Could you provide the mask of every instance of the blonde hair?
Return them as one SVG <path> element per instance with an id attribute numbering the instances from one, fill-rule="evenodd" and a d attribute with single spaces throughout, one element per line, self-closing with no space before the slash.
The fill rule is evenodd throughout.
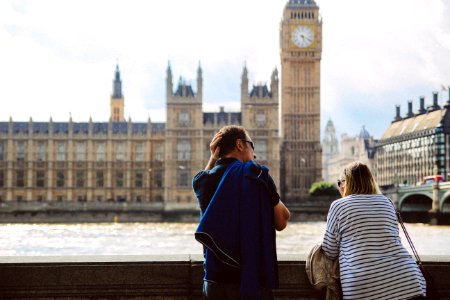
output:
<path id="1" fill-rule="evenodd" d="M 342 179 L 345 178 L 344 197 L 352 194 L 379 194 L 380 192 L 377 183 L 376 183 L 370 170 L 367 165 L 357 161 L 347 165 L 344 169 Z"/>

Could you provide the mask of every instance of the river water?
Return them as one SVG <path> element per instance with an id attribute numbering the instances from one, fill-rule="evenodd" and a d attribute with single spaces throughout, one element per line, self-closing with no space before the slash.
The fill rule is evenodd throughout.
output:
<path id="1" fill-rule="evenodd" d="M 193 223 L 107 223 L 91 224 L 0 224 L 0 256 L 40 256 L 103 255 L 133 255 L 202 254 L 202 247 L 194 238 L 194 234 L 197 224 Z M 284 231 L 277 233 L 277 244 L 278 254 L 306 254 L 313 245 L 321 241 L 325 226 L 325 222 L 299 222 L 297 223 L 290 223 Z M 424 224 L 411 224 L 407 223 L 406 227 L 420 255 L 450 255 L 450 226 L 435 226 Z M 408 248 L 407 241 L 401 233 L 403 244 Z"/>

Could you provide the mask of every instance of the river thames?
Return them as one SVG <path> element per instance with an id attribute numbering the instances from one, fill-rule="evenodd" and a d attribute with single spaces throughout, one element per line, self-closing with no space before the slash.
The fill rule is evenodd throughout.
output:
<path id="1" fill-rule="evenodd" d="M 179 254 L 202 254 L 202 247 L 194 238 L 194 234 L 197 224 L 193 223 L 101 223 L 95 224 L 88 223 L 84 224 L 0 224 L 0 256 L 47 256 L 98 255 L 156 255 Z M 325 222 L 293 222 L 283 231 L 277 233 L 277 248 L 279 254 L 306 254 L 312 246 L 321 241 L 325 226 Z M 436 226 L 424 224 L 411 224 L 407 223 L 406 227 L 420 255 L 450 255 L 450 226 Z M 406 239 L 401 235 L 403 243 L 409 249 Z"/>

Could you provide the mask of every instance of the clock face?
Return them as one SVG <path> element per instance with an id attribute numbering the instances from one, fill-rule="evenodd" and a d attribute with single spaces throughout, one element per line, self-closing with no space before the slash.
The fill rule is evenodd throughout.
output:
<path id="1" fill-rule="evenodd" d="M 312 44 L 314 37 L 314 35 L 312 31 L 309 27 L 303 26 L 298 26 L 292 33 L 292 40 L 295 45 L 300 48 L 304 48 L 308 47 Z"/>

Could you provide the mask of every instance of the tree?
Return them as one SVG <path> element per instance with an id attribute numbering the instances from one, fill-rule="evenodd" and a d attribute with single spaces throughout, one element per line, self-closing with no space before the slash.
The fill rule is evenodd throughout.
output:
<path id="1" fill-rule="evenodd" d="M 318 182 L 314 182 L 311 186 L 309 193 L 312 196 L 338 196 L 340 195 L 338 189 L 335 187 L 334 183 L 324 181 L 320 181 Z"/>

